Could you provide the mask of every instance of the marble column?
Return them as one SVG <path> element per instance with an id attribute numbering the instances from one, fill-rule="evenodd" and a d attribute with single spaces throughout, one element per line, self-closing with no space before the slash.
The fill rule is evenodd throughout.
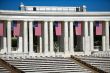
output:
<path id="1" fill-rule="evenodd" d="M 41 26 L 41 36 L 39 38 L 39 42 L 40 50 L 40 54 L 42 54 L 42 48 L 43 50 L 42 45 L 43 47 L 42 38 L 43 38 L 42 35 L 43 31 L 42 26 L 42 22 L 40 22 Z"/>
<path id="2" fill-rule="evenodd" d="M 48 53 L 48 22 L 46 21 L 44 21 L 44 53 L 47 57 Z"/>
<path id="3" fill-rule="evenodd" d="M 7 44 L 6 37 L 3 37 L 3 45 L 4 53 L 7 53 Z"/>
<path id="4" fill-rule="evenodd" d="M 83 22 L 85 23 L 84 26 L 85 24 L 84 28 L 85 26 L 84 31 L 85 35 L 84 33 L 84 39 L 85 41 L 84 40 L 85 45 L 84 49 L 85 53 L 85 55 L 90 55 L 91 54 L 90 47 L 90 39 L 88 33 L 89 33 L 88 30 L 88 21 Z"/>
<path id="5" fill-rule="evenodd" d="M 53 21 L 50 21 L 49 27 L 50 25 L 49 29 L 51 30 L 49 30 L 50 32 L 49 36 L 50 34 L 50 43 L 49 41 L 50 45 L 50 53 L 51 55 L 55 55 L 54 50 L 54 45 L 53 47 L 54 42 L 53 37 Z"/>
<path id="6" fill-rule="evenodd" d="M 85 51 L 85 26 L 83 21 L 83 24 L 81 20 L 82 25 L 81 29 L 82 28 L 81 30 L 83 31 L 81 34 L 82 39 L 81 37 L 82 42 L 81 40 L 82 44 L 83 51 Z"/>
<path id="7" fill-rule="evenodd" d="M 94 35 L 93 31 L 94 33 L 93 28 L 94 28 L 93 21 L 90 21 L 90 45 L 91 51 L 94 51 L 94 38 L 93 33 Z"/>
<path id="8" fill-rule="evenodd" d="M 66 56 L 69 54 L 68 49 L 68 22 L 66 20 L 64 23 L 64 51 Z"/>
<path id="9" fill-rule="evenodd" d="M 8 45 L 7 43 L 8 53 L 9 53 L 13 52 L 11 50 L 11 23 L 10 19 L 7 23 L 7 41 Z"/>
<path id="10" fill-rule="evenodd" d="M 103 34 L 102 39 L 102 50 L 105 51 L 106 51 L 106 49 L 105 46 L 106 48 L 105 41 L 105 36 Z"/>
<path id="11" fill-rule="evenodd" d="M 102 50 L 105 51 L 106 51 L 106 43 L 105 30 L 105 24 L 102 24 Z"/>
<path id="12" fill-rule="evenodd" d="M 106 23 L 105 26 L 105 34 L 106 40 L 105 38 L 106 44 L 106 51 L 110 50 L 109 47 L 109 21 L 104 22 Z"/>
<path id="13" fill-rule="evenodd" d="M 22 49 L 23 44 L 22 41 L 22 37 L 20 35 L 18 39 L 19 39 L 19 44 L 18 42 L 19 48 L 18 49 L 18 53 L 22 53 L 23 51 L 23 47 Z"/>
<path id="14" fill-rule="evenodd" d="M 40 45 L 40 54 L 42 54 L 42 45 L 43 47 L 42 42 L 42 37 L 40 35 L 39 39 Z M 42 29 L 41 28 L 41 30 L 42 30 Z M 42 32 L 41 31 L 41 33 L 42 33 Z"/>
<path id="15" fill-rule="evenodd" d="M 6 32 L 6 28 L 7 24 L 4 24 L 4 32 L 3 41 L 3 45 L 4 53 L 7 53 L 7 49 L 8 51 L 7 46 L 7 41 Z"/>
<path id="16" fill-rule="evenodd" d="M 73 21 L 71 21 L 70 24 L 70 29 L 69 34 L 70 32 L 69 43 L 69 50 L 72 55 L 74 54 L 74 36 L 73 25 Z"/>
<path id="17" fill-rule="evenodd" d="M 33 22 L 31 20 L 29 23 L 29 53 L 32 54 L 33 52 Z"/>
<path id="18" fill-rule="evenodd" d="M 23 46 L 24 52 L 24 53 L 28 53 L 28 32 L 27 21 L 24 21 L 23 32 L 24 43 L 23 41 L 24 45 L 24 48 Z"/>

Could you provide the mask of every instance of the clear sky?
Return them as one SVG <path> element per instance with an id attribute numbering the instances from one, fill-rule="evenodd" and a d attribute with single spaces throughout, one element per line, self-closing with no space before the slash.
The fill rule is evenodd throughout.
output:
<path id="1" fill-rule="evenodd" d="M 22 2 L 25 4 L 23 5 L 34 6 L 79 6 L 86 5 L 87 7 L 87 11 L 110 11 L 110 0 L 0 0 L 0 10 L 19 10 L 20 3 Z"/>

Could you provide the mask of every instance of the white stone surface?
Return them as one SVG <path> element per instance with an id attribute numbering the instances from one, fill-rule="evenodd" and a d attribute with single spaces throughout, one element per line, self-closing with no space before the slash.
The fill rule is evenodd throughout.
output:
<path id="1" fill-rule="evenodd" d="M 22 37 L 18 37 L 18 42 L 19 40 L 18 47 L 18 53 L 23 53 L 23 44 Z"/>
<path id="2" fill-rule="evenodd" d="M 29 53 L 32 54 L 33 52 L 33 24 L 31 20 L 29 23 Z"/>
<path id="3" fill-rule="evenodd" d="M 106 51 L 106 44 L 105 41 L 106 43 L 106 38 L 104 34 L 102 37 L 102 50 L 105 51 Z"/>
<path id="4" fill-rule="evenodd" d="M 105 26 L 105 34 L 106 40 L 105 38 L 106 45 L 105 43 L 106 47 L 106 51 L 110 50 L 109 47 L 109 39 L 110 41 L 109 36 L 109 28 L 110 24 L 109 26 L 109 21 L 104 22 L 106 23 Z"/>
<path id="5" fill-rule="evenodd" d="M 73 56 L 74 52 L 74 35 L 73 26 L 73 22 L 71 20 L 70 25 L 70 29 L 69 34 L 70 32 L 69 43 L 69 51 Z"/>
<path id="6" fill-rule="evenodd" d="M 85 35 L 84 33 L 84 38 L 85 48 L 84 46 L 85 55 L 90 55 L 91 54 L 90 45 L 90 38 L 88 34 L 89 33 L 88 30 L 88 21 L 83 22 L 85 23 L 84 26 L 85 24 L 84 28 L 85 26 L 84 31 Z"/>
<path id="7" fill-rule="evenodd" d="M 68 47 L 69 49 L 68 44 L 68 40 L 69 42 L 68 37 L 68 22 L 66 20 L 64 23 L 64 51 L 66 56 L 70 55 L 69 54 L 69 52 Z"/>
<path id="8" fill-rule="evenodd" d="M 7 53 L 7 38 L 5 37 L 3 37 L 3 45 L 4 53 Z"/>
<path id="9" fill-rule="evenodd" d="M 110 12 L 72 12 L 71 13 L 72 9 L 71 7 L 69 8 L 70 12 L 65 11 L 67 10 L 68 10 L 68 7 L 63 8 L 61 7 L 46 7 L 47 12 L 40 11 L 45 9 L 45 7 L 40 8 L 37 12 L 31 11 L 14 11 L 4 10 L 0 10 L 0 20 L 6 20 L 7 22 L 7 37 L 3 37 L 3 45 L 4 51 L 2 52 L 6 53 L 5 52 L 9 54 L 12 53 L 11 46 L 11 21 L 9 20 L 19 20 L 23 21 L 23 37 L 19 37 L 19 48 L 18 53 L 22 53 L 24 49 L 24 53 L 31 53 L 28 55 L 37 56 L 35 55 L 44 56 L 59 56 L 61 55 L 66 57 L 71 55 L 70 54 L 86 55 L 90 55 L 93 50 L 94 52 L 94 43 L 93 26 L 93 22 L 96 21 L 106 21 L 105 30 L 105 35 L 102 36 L 103 51 L 107 51 L 110 50 L 109 47 L 109 36 Z M 58 53 L 58 52 L 54 54 L 53 37 L 53 22 L 56 21 L 60 21 L 64 22 L 64 38 L 62 37 L 60 38 L 63 38 L 64 48 L 64 52 L 62 53 Z M 84 30 L 84 36 L 82 36 L 83 42 L 83 47 L 82 47 L 84 52 L 79 52 L 81 53 L 76 52 L 75 53 L 73 49 L 74 47 L 74 35 L 70 33 L 76 32 L 74 31 L 73 30 L 73 22 L 75 21 L 84 21 L 85 24 L 83 25 L 85 29 Z M 39 39 L 40 45 L 40 51 L 39 55 L 38 53 L 35 54 L 33 50 L 33 28 L 32 21 L 42 21 L 44 23 L 43 36 L 42 35 Z M 88 26 L 89 26 L 88 22 L 90 22 L 90 38 L 88 35 L 89 31 L 87 30 L 89 29 Z M 57 9 L 59 10 L 58 12 L 57 12 L 53 10 Z M 68 35 L 68 32 L 70 34 L 70 38 Z M 48 10 L 52 10 L 54 11 L 52 12 Z M 68 27 L 69 27 L 70 31 L 68 31 Z M 28 30 L 29 32 L 29 37 L 28 34 Z M 29 43 L 28 40 L 28 36 L 29 38 Z M 59 11 L 62 10 L 64 10 L 64 11 Z M 70 22 L 70 26 L 67 25 L 69 25 Z M 73 10 L 74 11 L 74 7 Z M 28 23 L 29 21 L 29 25 Z M 29 26 L 29 30 L 28 28 Z M 29 49 L 29 51 L 27 50 Z M 42 50 L 44 49 L 44 51 Z M 49 50 L 50 48 L 50 52 Z M 29 45 L 29 48 L 28 47 Z M 44 45 L 44 48 L 43 47 Z"/>
<path id="10" fill-rule="evenodd" d="M 94 21 L 90 21 L 90 47 L 91 49 L 89 50 L 94 51 L 94 38 L 93 33 L 94 35 L 93 31 L 93 27 L 94 29 L 93 25 L 94 27 L 93 22 Z"/>
<path id="11" fill-rule="evenodd" d="M 36 11 L 47 12 L 54 12 L 52 11 L 57 12 L 76 12 L 76 8 L 79 8 L 80 11 L 80 7 L 63 7 L 59 6 L 61 7 L 55 6 L 50 6 L 52 7 L 48 6 L 25 6 L 26 10 L 23 11 L 33 11 L 33 7 L 34 9 L 35 7 Z M 85 8 L 83 6 L 84 10 L 85 12 Z M 23 5 L 21 9 L 24 7 Z"/>
<path id="12" fill-rule="evenodd" d="M 23 26 L 24 24 L 23 29 L 23 37 L 24 41 L 23 39 L 23 45 L 24 53 L 28 53 L 28 33 L 27 29 L 28 31 L 27 27 L 28 29 L 27 21 L 22 22 L 24 23 Z"/>
<path id="13" fill-rule="evenodd" d="M 8 21 L 7 26 L 7 33 L 8 31 L 7 36 L 7 41 L 8 45 L 7 43 L 8 50 L 8 53 L 11 53 L 11 21 Z"/>
<path id="14" fill-rule="evenodd" d="M 48 22 L 46 20 L 44 23 L 44 52 L 45 56 L 49 55 L 48 48 Z"/>
<path id="15" fill-rule="evenodd" d="M 49 29 L 50 35 L 49 33 L 50 37 L 49 40 L 50 38 L 50 43 L 49 41 L 50 45 L 49 44 L 50 47 L 50 55 L 54 56 L 55 55 L 54 48 L 53 44 L 54 46 L 54 42 L 53 37 L 54 39 L 53 34 L 53 21 L 50 21 L 49 27 L 50 31 Z"/>
<path id="16" fill-rule="evenodd" d="M 42 51 L 43 48 L 41 47 L 43 46 L 42 41 L 42 37 L 40 35 L 39 39 L 40 47 L 40 54 L 44 53 Z"/>

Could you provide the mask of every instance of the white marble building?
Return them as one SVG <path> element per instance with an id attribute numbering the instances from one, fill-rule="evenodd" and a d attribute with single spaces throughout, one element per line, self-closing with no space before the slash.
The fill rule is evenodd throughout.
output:
<path id="1" fill-rule="evenodd" d="M 92 52 L 96 51 L 110 51 L 109 42 L 110 36 L 109 38 L 110 24 L 110 12 L 87 12 L 86 10 L 86 6 L 78 7 L 63 7 L 45 6 L 24 6 L 22 3 L 20 7 L 21 9 L 20 11 L 4 10 L 0 10 L 0 21 L 4 21 L 4 27 L 3 31 L 4 35 L 0 37 L 0 53 L 3 54 L 27 54 L 33 56 L 64 56 L 66 57 L 72 55 L 91 55 Z M 16 37 L 13 36 L 11 30 L 13 20 L 14 21 L 19 21 L 21 26 L 21 28 L 20 32 L 21 32 L 20 36 Z M 33 22 L 36 22 L 34 21 L 41 22 L 42 34 L 41 36 L 37 37 L 34 36 L 33 31 L 34 33 L 33 26 Z M 95 30 L 95 21 L 99 21 L 103 22 L 103 34 L 100 36 L 96 36 L 95 33 L 94 28 Z M 55 36 L 54 31 L 54 22 L 57 21 L 61 22 L 62 28 L 62 33 L 60 37 Z M 82 22 L 82 35 L 78 36 L 74 34 L 75 30 L 73 26 L 75 21 L 79 21 Z M 13 38 L 15 38 L 17 42 L 16 46 L 13 47 L 13 43 L 12 42 Z M 96 42 L 102 43 L 98 46 Z M 96 38 L 101 38 L 98 40 L 94 38 Z M 36 43 L 38 44 L 35 44 Z M 101 47 L 101 50 L 100 49 Z"/>

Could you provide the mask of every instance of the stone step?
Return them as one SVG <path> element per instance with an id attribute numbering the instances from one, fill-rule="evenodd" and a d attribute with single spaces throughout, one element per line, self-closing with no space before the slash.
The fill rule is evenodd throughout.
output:
<path id="1" fill-rule="evenodd" d="M 42 58 L 30 59 L 5 59 L 6 61 L 12 65 L 13 65 L 17 68 L 21 70 L 26 72 L 27 73 L 42 72 L 40 73 L 44 72 L 48 72 L 46 73 L 53 72 L 68 72 L 66 73 L 71 72 L 75 72 L 73 73 L 77 72 L 75 73 L 80 72 L 88 72 L 89 73 L 90 71 L 83 68 L 79 65 L 72 61 L 71 59 L 67 58 L 53 58 L 49 57 L 51 58 L 45 57 L 40 57 Z"/>
<path id="2" fill-rule="evenodd" d="M 20 64 L 24 63 L 22 64 L 31 63 L 53 63 L 66 64 L 74 64 L 74 62 L 58 62 L 50 61 L 52 62 L 49 61 L 47 62 L 43 61 L 45 62 L 41 61 L 43 62 L 38 61 L 40 62 L 36 61 L 37 62 L 30 61 L 32 62 L 28 61 L 27 62 L 25 61 L 26 62 L 22 61 L 24 62 L 12 61 L 5 61 L 8 62 L 13 63 L 11 62 L 16 63 L 22 63 Z"/>
<path id="3" fill-rule="evenodd" d="M 69 64 L 65 63 L 61 64 L 63 63 L 19 63 L 15 62 L 17 63 L 13 62 L 15 63 L 11 62 L 12 63 L 8 62 L 11 64 L 20 65 L 28 65 L 26 64 L 31 65 L 29 64 L 34 65 L 57 65 L 55 64 L 62 65 L 66 65 L 71 66 L 75 65 L 74 66 L 78 64 L 74 64 L 70 63 Z"/>

